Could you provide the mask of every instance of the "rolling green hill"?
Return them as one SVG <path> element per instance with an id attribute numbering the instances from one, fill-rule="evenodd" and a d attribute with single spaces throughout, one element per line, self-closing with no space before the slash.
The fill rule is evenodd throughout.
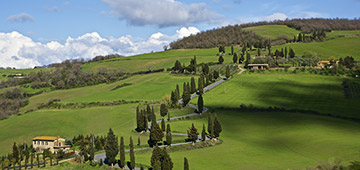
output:
<path id="1" fill-rule="evenodd" d="M 289 27 L 285 25 L 264 25 L 260 26 L 256 26 L 244 28 L 245 30 L 249 30 L 253 31 L 258 34 L 264 37 L 270 38 L 271 39 L 275 39 L 279 36 L 284 35 L 288 36 L 290 39 L 294 37 L 292 36 L 297 36 L 300 31 L 297 30 Z"/>

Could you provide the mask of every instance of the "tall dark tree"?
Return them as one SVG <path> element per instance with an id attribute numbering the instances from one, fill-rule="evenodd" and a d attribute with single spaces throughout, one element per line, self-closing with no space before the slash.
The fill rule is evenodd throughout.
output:
<path id="1" fill-rule="evenodd" d="M 130 167 L 128 168 L 133 169 L 135 168 L 135 159 L 134 150 L 132 137 L 130 135 L 130 145 L 129 143 L 130 149 Z"/>
<path id="2" fill-rule="evenodd" d="M 247 65 L 251 63 L 251 58 L 250 53 L 247 52 L 246 57 L 245 63 L 245 67 L 249 66 Z"/>
<path id="3" fill-rule="evenodd" d="M 156 162 L 156 161 L 160 161 L 162 156 L 162 150 L 157 146 L 159 145 L 156 145 L 153 150 L 152 152 L 151 161 L 151 166 L 154 167 L 154 166 Z"/>
<path id="4" fill-rule="evenodd" d="M 152 168 L 154 170 L 161 170 L 161 162 L 158 160 L 157 160 Z"/>
<path id="5" fill-rule="evenodd" d="M 88 144 L 90 145 L 89 148 L 89 159 L 92 165 L 95 155 L 95 151 L 94 144 L 92 143 Z"/>
<path id="6" fill-rule="evenodd" d="M 18 147 L 16 143 L 17 142 L 14 142 L 13 147 L 12 158 L 12 162 L 15 164 L 19 162 L 20 157 Z"/>
<path id="7" fill-rule="evenodd" d="M 198 80 L 198 89 L 200 94 L 204 93 L 203 92 L 203 88 L 204 88 L 203 84 L 203 80 L 202 82 L 201 77 L 199 77 Z"/>
<path id="8" fill-rule="evenodd" d="M 168 111 L 168 110 L 165 104 L 164 103 L 160 105 L 160 115 L 163 117 L 167 115 Z"/>
<path id="9" fill-rule="evenodd" d="M 174 90 L 173 92 L 172 90 L 171 96 L 170 100 L 171 98 L 171 103 L 172 107 L 175 107 L 177 105 L 178 101 L 178 100 L 175 93 L 174 94 Z"/>
<path id="10" fill-rule="evenodd" d="M 203 141 L 205 141 L 206 137 L 205 123 L 204 125 L 203 123 L 203 127 L 201 135 Z"/>
<path id="11" fill-rule="evenodd" d="M 230 67 L 228 66 L 226 66 L 226 70 L 225 75 L 228 79 L 230 76 Z"/>
<path id="12" fill-rule="evenodd" d="M 215 138 L 219 137 L 222 130 L 222 127 L 219 120 L 218 119 L 217 114 L 215 114 L 213 126 L 214 132 L 214 136 Z"/>
<path id="13" fill-rule="evenodd" d="M 184 83 L 184 87 L 182 88 L 184 88 L 182 98 L 183 106 L 186 106 L 189 102 L 191 98 L 190 89 L 189 84 Z"/>
<path id="14" fill-rule="evenodd" d="M 172 170 L 173 167 L 173 163 L 170 157 L 170 155 L 166 152 L 166 148 L 163 149 L 162 157 L 160 163 L 161 161 L 161 169 L 166 170 Z"/>
<path id="15" fill-rule="evenodd" d="M 120 142 L 120 150 L 119 148 L 120 153 L 119 151 L 120 157 L 120 165 L 119 165 L 122 169 L 125 165 L 125 152 L 124 143 L 124 139 L 121 135 Z"/>
<path id="16" fill-rule="evenodd" d="M 242 50 L 242 54 L 244 57 L 246 50 L 246 45 L 243 46 L 241 52 Z"/>
<path id="17" fill-rule="evenodd" d="M 237 53 L 234 53 L 233 56 L 233 63 L 236 64 L 238 59 Z"/>
<path id="18" fill-rule="evenodd" d="M 170 126 L 170 124 L 167 124 L 166 135 L 166 143 L 167 145 L 171 145 L 172 143 L 172 136 Z"/>
<path id="19" fill-rule="evenodd" d="M 286 59 L 288 54 L 287 48 L 288 47 L 285 47 L 284 56 Z"/>
<path id="20" fill-rule="evenodd" d="M 216 80 L 219 76 L 219 72 L 215 70 L 214 70 L 213 74 L 213 78 Z"/>
<path id="21" fill-rule="evenodd" d="M 184 158 L 184 170 L 189 170 L 189 167 L 188 160 L 185 156 Z"/>
<path id="22" fill-rule="evenodd" d="M 212 114 L 209 114 L 208 117 L 208 134 L 209 132 L 211 139 L 213 136 L 214 127 L 214 123 L 213 119 Z"/>
<path id="23" fill-rule="evenodd" d="M 195 93 L 196 91 L 196 85 L 194 77 L 191 77 L 191 94 Z"/>
<path id="24" fill-rule="evenodd" d="M 235 54 L 234 53 L 234 49 L 232 45 L 231 47 L 231 55 Z"/>
<path id="25" fill-rule="evenodd" d="M 198 98 L 198 110 L 201 114 L 203 111 L 203 105 L 204 107 L 203 98 L 201 94 L 200 94 Z"/>
<path id="26" fill-rule="evenodd" d="M 296 41 L 300 42 L 303 41 L 302 34 L 300 32 L 298 35 L 298 40 Z"/>
<path id="27" fill-rule="evenodd" d="M 177 60 L 176 61 L 174 67 L 175 72 L 176 71 L 181 70 L 182 67 L 180 62 Z"/>
<path id="28" fill-rule="evenodd" d="M 242 53 L 241 56 L 239 58 L 239 64 L 244 63 L 242 62 L 246 59 L 244 59 L 244 55 Z"/>
<path id="29" fill-rule="evenodd" d="M 348 56 L 346 57 L 345 57 L 343 61 L 340 63 L 343 65 L 347 68 L 350 69 L 354 67 L 355 65 L 355 61 L 353 57 Z"/>
<path id="30" fill-rule="evenodd" d="M 291 48 L 289 48 L 289 56 L 290 58 L 294 58 L 295 57 L 295 53 L 293 49 Z"/>
<path id="31" fill-rule="evenodd" d="M 177 83 L 175 92 L 177 96 L 177 100 L 181 99 L 180 98 L 180 89 L 178 84 Z"/>
<path id="32" fill-rule="evenodd" d="M 203 64 L 202 67 L 202 71 L 204 75 L 207 75 L 209 73 L 210 69 L 208 64 Z"/>
<path id="33" fill-rule="evenodd" d="M 224 59 L 222 55 L 220 55 L 218 59 L 219 64 L 222 64 L 224 61 Z"/>
<path id="34" fill-rule="evenodd" d="M 138 142 L 137 145 L 140 146 L 141 145 L 141 141 L 139 136 L 138 138 Z"/>
<path id="35" fill-rule="evenodd" d="M 166 130 L 165 127 L 166 127 L 164 118 L 162 118 L 161 123 L 161 127 L 162 131 L 166 132 L 164 131 Z"/>
<path id="36" fill-rule="evenodd" d="M 194 142 L 196 142 L 197 138 L 198 140 L 198 135 L 199 135 L 196 128 L 195 127 L 193 123 L 192 122 L 192 126 L 193 127 L 189 128 L 188 133 L 188 140 Z"/>
<path id="37" fill-rule="evenodd" d="M 164 135 L 158 124 L 157 125 L 156 121 L 152 121 L 151 125 L 150 136 L 150 140 L 155 143 L 157 143 L 161 141 L 162 141 L 162 139 Z"/>
<path id="38" fill-rule="evenodd" d="M 261 56 L 261 49 L 259 47 L 257 50 L 257 55 L 260 56 Z"/>
<path id="39" fill-rule="evenodd" d="M 152 112 L 151 108 L 149 104 L 147 104 L 146 108 L 147 120 L 150 121 L 152 120 Z"/>
<path id="40" fill-rule="evenodd" d="M 118 153 L 118 141 L 115 136 L 111 128 L 110 128 L 108 133 L 107 136 L 106 140 L 105 149 L 106 157 L 110 164 L 113 165 L 117 162 L 116 161 L 115 158 Z"/>

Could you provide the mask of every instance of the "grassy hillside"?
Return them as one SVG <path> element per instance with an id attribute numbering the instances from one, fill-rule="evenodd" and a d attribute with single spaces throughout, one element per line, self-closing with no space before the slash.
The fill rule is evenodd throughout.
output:
<path id="1" fill-rule="evenodd" d="M 218 48 L 213 48 L 209 49 L 183 49 L 166 51 L 160 52 L 143 54 L 129 57 L 125 57 L 113 59 L 90 63 L 84 64 L 82 67 L 83 70 L 94 70 L 102 67 L 120 69 L 126 72 L 146 71 L 150 69 L 152 70 L 157 69 L 165 68 L 169 68 L 173 67 L 176 60 L 179 60 L 182 64 L 189 65 L 191 59 L 196 55 L 197 63 L 210 62 L 218 62 L 218 56 L 215 55 L 218 53 Z M 232 57 L 225 57 L 225 62 L 232 62 Z M 227 53 L 231 52 L 229 46 L 226 50 Z"/>
<path id="2" fill-rule="evenodd" d="M 330 158 L 335 157 L 342 158 L 346 163 L 354 159 L 358 159 L 358 153 L 360 141 L 357 139 L 360 134 L 360 127 L 358 123 L 317 116 L 294 114 L 296 113 L 248 113 L 232 111 L 216 110 L 221 121 L 223 131 L 220 138 L 224 142 L 217 146 L 187 151 L 173 152 L 170 155 L 174 163 L 174 169 L 177 170 L 183 169 L 183 161 L 184 157 L 188 158 L 191 169 L 195 170 L 199 169 L 287 169 L 304 168 L 310 166 L 315 166 L 321 161 L 326 161 Z M 171 123 L 172 130 L 184 132 L 194 123 L 201 133 L 202 124 L 207 125 L 207 118 L 188 121 L 180 121 Z M 150 158 L 151 154 L 136 154 L 136 161 L 150 165 Z"/>
<path id="3" fill-rule="evenodd" d="M 240 104 L 252 105 L 259 107 L 264 107 L 275 106 L 288 108 L 307 109 L 315 110 L 320 112 L 352 117 L 360 118 L 358 103 L 360 103 L 360 99 L 349 99 L 345 98 L 342 82 L 343 78 L 339 77 L 331 76 L 312 75 L 308 74 L 278 73 L 274 71 L 271 73 L 267 72 L 263 74 L 259 73 L 247 74 L 247 73 L 234 77 L 231 81 L 227 82 L 221 86 L 217 87 L 212 91 L 204 95 L 204 101 L 208 107 L 217 108 L 221 107 L 230 108 L 239 108 Z"/>
<path id="4" fill-rule="evenodd" d="M 18 73 L 25 74 L 30 74 L 32 72 L 45 71 L 45 70 L 47 71 L 51 69 L 52 68 L 37 68 L 35 69 L 0 69 L 0 81 L 3 80 L 7 80 L 7 76 L 10 75 L 14 75 Z"/>
<path id="5" fill-rule="evenodd" d="M 184 76 L 172 76 L 167 73 L 153 73 L 155 74 L 140 75 L 134 76 L 124 80 L 109 84 L 101 84 L 97 85 L 71 89 L 67 90 L 58 90 L 49 92 L 34 96 L 29 99 L 29 105 L 24 107 L 19 111 L 23 112 L 31 109 L 35 109 L 40 103 L 46 103 L 49 99 L 53 99 L 55 98 L 59 99 L 63 102 L 84 102 L 103 101 L 126 100 L 161 100 L 165 95 L 169 95 L 175 88 L 177 83 L 181 88 L 184 81 L 190 81 L 190 77 Z M 113 90 L 115 87 L 125 83 L 130 83 L 130 85 Z"/>
<path id="6" fill-rule="evenodd" d="M 249 30 L 253 31 L 258 34 L 264 37 L 266 37 L 272 39 L 276 39 L 278 36 L 283 35 L 289 36 L 291 39 L 293 36 L 297 36 L 297 35 L 300 31 L 297 30 L 289 27 L 285 25 L 264 25 L 260 26 L 256 26 L 244 28 L 245 30 Z"/>
<path id="7" fill-rule="evenodd" d="M 336 58 L 340 58 L 341 57 L 343 58 L 347 56 L 353 56 L 356 60 L 360 60 L 360 37 L 346 37 L 342 38 L 338 38 L 331 40 L 322 42 L 302 43 L 292 43 L 273 47 L 272 50 L 275 51 L 276 49 L 281 50 L 281 48 L 287 47 L 291 47 L 295 52 L 297 56 L 301 56 L 306 52 L 311 52 L 316 53 L 323 59 L 329 59 L 332 55 Z"/>
<path id="8" fill-rule="evenodd" d="M 346 37 L 359 37 L 360 35 L 360 30 L 337 30 L 333 31 L 329 33 L 327 33 L 327 38 L 331 38 Z"/>

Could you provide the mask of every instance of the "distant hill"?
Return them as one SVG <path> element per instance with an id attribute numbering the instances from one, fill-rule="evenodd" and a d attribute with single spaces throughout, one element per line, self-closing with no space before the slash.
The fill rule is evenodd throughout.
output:
<path id="1" fill-rule="evenodd" d="M 216 47 L 220 45 L 224 45 L 227 46 L 235 44 L 242 44 L 249 43 L 252 45 L 258 45 L 263 46 L 267 43 L 267 39 L 277 37 L 272 32 L 270 36 L 264 36 L 251 31 L 256 28 L 250 29 L 249 27 L 269 25 L 284 25 L 291 28 L 298 30 L 300 32 L 309 34 L 310 33 L 321 31 L 330 32 L 334 30 L 360 30 L 360 20 L 358 19 L 351 20 L 347 19 L 293 19 L 291 20 L 280 21 L 266 22 L 261 22 L 244 24 L 238 25 L 231 25 L 215 29 L 205 31 L 176 41 L 171 43 L 170 46 L 172 49 L 189 48 L 207 48 Z M 286 35 L 288 31 L 286 31 L 285 34 Z"/>

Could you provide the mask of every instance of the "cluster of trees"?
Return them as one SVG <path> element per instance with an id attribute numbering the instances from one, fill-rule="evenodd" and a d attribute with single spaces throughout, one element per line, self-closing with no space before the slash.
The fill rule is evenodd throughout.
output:
<path id="1" fill-rule="evenodd" d="M 148 122 L 156 121 L 156 116 L 154 110 L 154 106 L 150 107 L 149 103 L 144 109 L 140 109 L 140 106 L 137 106 L 136 113 L 136 120 L 137 126 L 135 130 L 139 132 L 143 131 L 147 131 L 148 129 Z"/>
<path id="2" fill-rule="evenodd" d="M 171 159 L 169 154 L 167 153 L 166 148 L 162 149 L 161 149 L 156 145 L 153 150 L 152 152 L 151 161 L 151 165 L 153 170 L 172 170 L 173 166 L 173 163 Z"/>
<path id="3" fill-rule="evenodd" d="M 35 166 L 39 168 L 42 167 L 46 167 L 47 164 L 46 161 L 48 159 L 50 160 L 49 164 L 51 165 L 49 166 L 58 165 L 58 161 L 65 158 L 66 156 L 64 151 L 63 150 L 59 150 L 58 152 L 53 153 L 46 149 L 41 154 L 40 152 L 35 150 L 32 146 L 28 146 L 26 143 L 18 145 L 15 141 L 12 147 L 12 153 L 10 153 L 6 155 L 1 157 L 0 161 L 1 163 L 1 169 L 6 169 L 4 168 L 10 169 L 10 167 L 19 169 L 22 169 L 23 166 L 25 170 L 26 169 L 31 168 L 32 170 Z M 52 162 L 54 161 L 52 160 L 56 160 L 56 164 Z M 40 159 L 41 156 L 42 162 Z M 24 163 L 23 165 L 21 164 Z"/>
<path id="4" fill-rule="evenodd" d="M 269 40 L 258 35 L 253 32 L 249 31 L 243 30 L 243 28 L 262 25 L 284 25 L 301 31 L 303 34 L 297 38 L 295 36 L 295 41 L 299 40 L 304 41 L 322 40 L 326 37 L 326 32 L 330 32 L 333 30 L 356 30 L 360 29 L 360 20 L 358 19 L 348 20 L 350 19 L 323 19 L 314 18 L 310 19 L 295 19 L 280 21 L 264 22 L 260 22 L 237 25 L 231 25 L 224 27 L 216 29 L 209 30 L 175 41 L 170 44 L 171 49 L 190 48 L 211 48 L 216 47 L 220 44 L 227 46 L 238 44 L 243 44 L 248 43 L 249 46 L 251 46 L 263 48 L 270 44 Z M 280 43 L 291 42 L 291 37 L 284 36 L 286 37 L 278 37 Z M 271 44 L 280 44 L 275 42 Z M 304 37 L 304 34 L 309 34 Z"/>
<path id="5" fill-rule="evenodd" d="M 14 88 L 16 89 L 8 90 L 6 91 L 1 94 L 0 95 L 0 120 L 4 119 L 11 115 L 16 114 L 18 113 L 20 108 L 28 104 L 28 98 L 27 94 L 22 92 L 19 88 Z"/>
<path id="6" fill-rule="evenodd" d="M 178 73 L 192 73 L 196 74 L 196 69 L 197 65 L 196 56 L 194 56 L 194 58 L 190 60 L 190 64 L 187 66 L 186 67 L 184 63 L 183 66 L 180 61 L 176 60 L 176 61 L 173 68 L 171 69 L 174 71 Z"/>
<path id="7" fill-rule="evenodd" d="M 214 116 L 211 114 L 209 114 L 208 119 L 208 124 L 207 133 L 206 130 L 205 124 L 203 124 L 203 128 L 201 134 L 201 140 L 204 141 L 206 140 L 206 137 L 209 137 L 210 139 L 219 137 L 222 130 L 222 127 L 218 118 L 216 114 Z M 199 134 L 197 128 L 196 128 L 193 123 L 192 126 L 187 130 L 188 138 L 186 139 L 187 141 L 196 142 L 199 138 Z"/>
<path id="8" fill-rule="evenodd" d="M 103 56 L 99 55 L 101 56 L 97 56 L 87 62 L 94 62 L 110 59 L 116 58 L 125 57 L 118 54 L 111 54 L 109 55 Z"/>
<path id="9" fill-rule="evenodd" d="M 89 148 L 91 152 L 92 150 L 90 149 L 94 149 L 95 152 L 101 150 L 103 150 L 106 142 L 106 137 L 104 136 L 96 136 L 92 134 L 84 136 L 84 135 L 81 134 L 77 136 L 74 136 L 72 140 L 66 140 L 66 144 L 68 145 L 75 146 L 79 146 L 79 148 L 83 148 L 82 151 L 82 153 L 90 153 L 88 150 Z M 82 154 L 84 155 L 86 154 Z"/>

